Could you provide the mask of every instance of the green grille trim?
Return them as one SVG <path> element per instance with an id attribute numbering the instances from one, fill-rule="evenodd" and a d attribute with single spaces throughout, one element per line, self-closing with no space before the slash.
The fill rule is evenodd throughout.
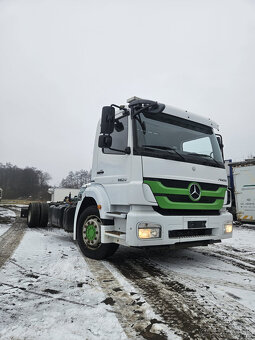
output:
<path id="1" fill-rule="evenodd" d="M 162 194 L 169 195 L 173 194 L 174 195 L 184 195 L 189 196 L 189 188 L 173 188 L 164 186 L 160 181 L 155 181 L 145 180 L 144 183 L 149 185 L 151 189 L 160 208 L 167 209 L 178 209 L 183 210 L 187 209 L 194 210 L 220 210 L 223 206 L 225 194 L 227 189 L 226 187 L 219 187 L 218 190 L 214 191 L 205 190 L 201 190 L 201 197 L 217 197 L 214 203 L 199 203 L 199 201 L 195 202 L 174 202 L 170 201 L 168 197 L 162 195 Z M 160 194 L 160 196 L 157 195 Z"/>
<path id="2" fill-rule="evenodd" d="M 144 183 L 149 185 L 151 189 L 154 194 L 174 194 L 185 195 L 189 195 L 189 191 L 188 189 L 178 188 L 174 188 L 166 187 L 163 185 L 158 181 L 149 181 L 145 180 Z"/>
<path id="3" fill-rule="evenodd" d="M 149 181 L 145 180 L 144 183 L 149 185 L 154 195 L 161 194 L 167 194 L 185 195 L 189 196 L 189 189 L 180 188 L 176 188 L 166 187 L 159 182 L 160 181 Z M 201 197 L 220 197 L 224 198 L 225 197 L 225 193 L 227 189 L 226 187 L 221 187 L 215 191 L 201 190 Z"/>
<path id="4" fill-rule="evenodd" d="M 155 195 L 156 200 L 160 208 L 167 209 L 178 209 L 182 210 L 183 209 L 202 210 L 219 210 L 222 208 L 223 204 L 223 199 L 218 199 L 213 203 L 192 203 L 194 202 L 189 203 L 175 202 L 170 201 L 167 197 L 161 196 L 157 196 Z"/>

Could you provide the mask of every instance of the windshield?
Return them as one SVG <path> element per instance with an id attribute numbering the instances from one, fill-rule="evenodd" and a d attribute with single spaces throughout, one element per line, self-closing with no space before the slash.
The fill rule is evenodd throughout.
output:
<path id="1" fill-rule="evenodd" d="M 203 164 L 216 167 L 224 168 L 221 151 L 217 139 L 213 132 L 213 129 L 207 126 L 163 113 L 157 114 L 141 113 L 139 116 L 137 115 L 134 120 L 134 154 L 136 154 L 153 157 L 172 159 L 184 162 Z"/>

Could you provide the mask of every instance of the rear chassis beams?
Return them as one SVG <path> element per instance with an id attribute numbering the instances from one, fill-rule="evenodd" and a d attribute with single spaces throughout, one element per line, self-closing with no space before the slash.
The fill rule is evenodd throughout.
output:
<path id="1" fill-rule="evenodd" d="M 21 218 L 27 218 L 27 222 L 29 227 L 43 227 L 52 226 L 62 228 L 67 232 L 73 232 L 73 224 L 76 204 L 61 203 L 30 203 L 28 207 L 21 209 Z"/>

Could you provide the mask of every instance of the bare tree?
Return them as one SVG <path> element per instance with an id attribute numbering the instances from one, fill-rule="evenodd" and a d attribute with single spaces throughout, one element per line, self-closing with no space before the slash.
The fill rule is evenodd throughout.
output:
<path id="1" fill-rule="evenodd" d="M 61 181 L 60 186 L 64 188 L 76 188 L 78 189 L 83 185 L 91 181 L 91 171 L 89 171 L 81 169 L 80 171 L 75 171 L 77 172 L 70 171 L 67 176 Z"/>
<path id="2" fill-rule="evenodd" d="M 51 178 L 49 174 L 33 167 L 27 167 L 23 169 L 9 163 L 3 164 L 0 163 L 0 187 L 2 187 L 4 194 L 4 198 L 10 199 L 23 198 L 44 199 L 48 199 L 48 194 L 47 192 L 49 187 L 48 182 Z"/>

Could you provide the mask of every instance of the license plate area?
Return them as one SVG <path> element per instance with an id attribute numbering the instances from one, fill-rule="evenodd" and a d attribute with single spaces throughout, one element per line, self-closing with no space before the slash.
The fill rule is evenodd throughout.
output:
<path id="1" fill-rule="evenodd" d="M 188 229 L 199 229 L 206 228 L 206 221 L 188 221 L 188 225 L 187 223 Z"/>

